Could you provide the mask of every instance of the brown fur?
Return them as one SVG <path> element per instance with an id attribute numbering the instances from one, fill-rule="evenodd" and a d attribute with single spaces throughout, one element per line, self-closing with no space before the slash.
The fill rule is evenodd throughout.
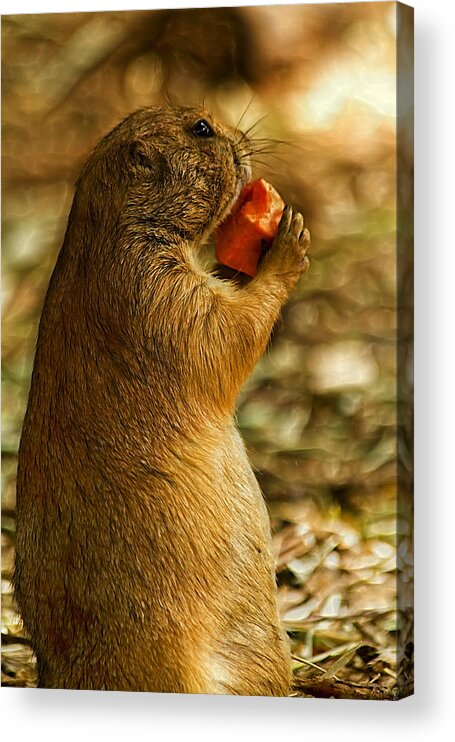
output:
<path id="1" fill-rule="evenodd" d="M 194 122 L 210 115 L 198 109 L 149 109 L 132 114 L 98 144 L 79 177 L 64 243 L 50 283 L 41 319 L 29 401 L 20 447 L 18 478 L 18 510 L 15 594 L 37 656 L 40 685 L 46 687 L 260 695 L 287 695 L 290 678 L 289 649 L 278 618 L 268 516 L 233 418 L 237 393 L 263 352 L 282 305 L 306 265 L 309 238 L 300 215 L 287 208 L 274 243 L 255 279 L 242 288 L 219 280 L 198 266 L 198 248 L 231 207 L 249 173 L 247 138 L 227 126 L 213 121 L 216 137 L 198 140 L 190 131 Z"/>

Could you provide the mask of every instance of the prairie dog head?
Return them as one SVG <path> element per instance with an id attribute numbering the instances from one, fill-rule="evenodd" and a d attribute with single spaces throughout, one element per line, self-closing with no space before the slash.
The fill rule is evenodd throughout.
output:
<path id="1" fill-rule="evenodd" d="M 215 228 L 227 213 L 251 174 L 248 152 L 249 146 L 248 139 L 239 131 L 215 119 L 205 109 L 189 107 L 154 107 L 135 112 L 126 118 L 98 144 L 83 170 L 78 183 L 78 190 L 92 220 L 99 222 L 98 228 L 126 229 L 129 234 L 159 239 L 164 242 L 179 240 L 198 241 Z"/>

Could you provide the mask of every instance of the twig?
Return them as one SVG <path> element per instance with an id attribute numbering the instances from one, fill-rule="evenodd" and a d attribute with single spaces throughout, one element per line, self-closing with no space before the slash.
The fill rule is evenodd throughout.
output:
<path id="1" fill-rule="evenodd" d="M 295 668 L 294 667 L 294 672 L 300 669 L 303 665 L 307 665 L 319 671 L 324 674 L 325 670 L 318 665 L 311 661 L 304 658 L 299 657 L 295 655 L 291 655 L 291 658 L 295 661 L 301 664 Z"/>
<path id="2" fill-rule="evenodd" d="M 325 678 L 311 677 L 309 678 L 296 678 L 294 681 L 294 688 L 298 695 L 301 693 L 321 698 L 355 699 L 370 700 L 396 700 L 397 697 L 395 692 L 384 687 L 380 686 L 364 685 L 334 678 Z"/>

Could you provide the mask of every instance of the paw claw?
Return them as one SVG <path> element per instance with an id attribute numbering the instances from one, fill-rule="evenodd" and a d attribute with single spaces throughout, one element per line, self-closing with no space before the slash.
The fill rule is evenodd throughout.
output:
<path id="1" fill-rule="evenodd" d="M 311 242 L 311 236 L 309 230 L 306 228 L 304 228 L 300 236 L 299 241 L 302 246 L 305 246 L 305 249 L 308 250 L 310 246 Z"/>
<path id="2" fill-rule="evenodd" d="M 298 212 L 294 212 L 291 227 L 291 232 L 292 236 L 296 239 L 300 239 L 300 236 L 303 231 L 304 227 L 304 223 L 303 216 Z"/>
<path id="3" fill-rule="evenodd" d="M 286 205 L 283 212 L 279 225 L 278 230 L 278 235 L 282 236 L 288 232 L 291 224 L 293 214 L 293 210 L 291 206 Z"/>

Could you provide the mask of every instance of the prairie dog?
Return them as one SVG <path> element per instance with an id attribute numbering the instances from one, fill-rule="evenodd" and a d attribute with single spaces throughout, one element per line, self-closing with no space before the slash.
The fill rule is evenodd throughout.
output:
<path id="1" fill-rule="evenodd" d="M 199 108 L 153 108 L 132 113 L 97 145 L 78 179 L 65 237 L 48 289 L 40 323 L 29 401 L 20 444 L 17 495 L 17 550 L 14 581 L 16 598 L 37 657 L 40 687 L 287 696 L 290 682 L 290 651 L 278 617 L 268 514 L 234 421 L 234 405 L 240 388 L 264 350 L 283 303 L 307 265 L 309 238 L 302 216 L 286 206 L 275 240 L 252 282 L 240 287 L 213 277 L 199 263 L 200 247 L 229 211 L 250 174 L 248 138 Z"/>

